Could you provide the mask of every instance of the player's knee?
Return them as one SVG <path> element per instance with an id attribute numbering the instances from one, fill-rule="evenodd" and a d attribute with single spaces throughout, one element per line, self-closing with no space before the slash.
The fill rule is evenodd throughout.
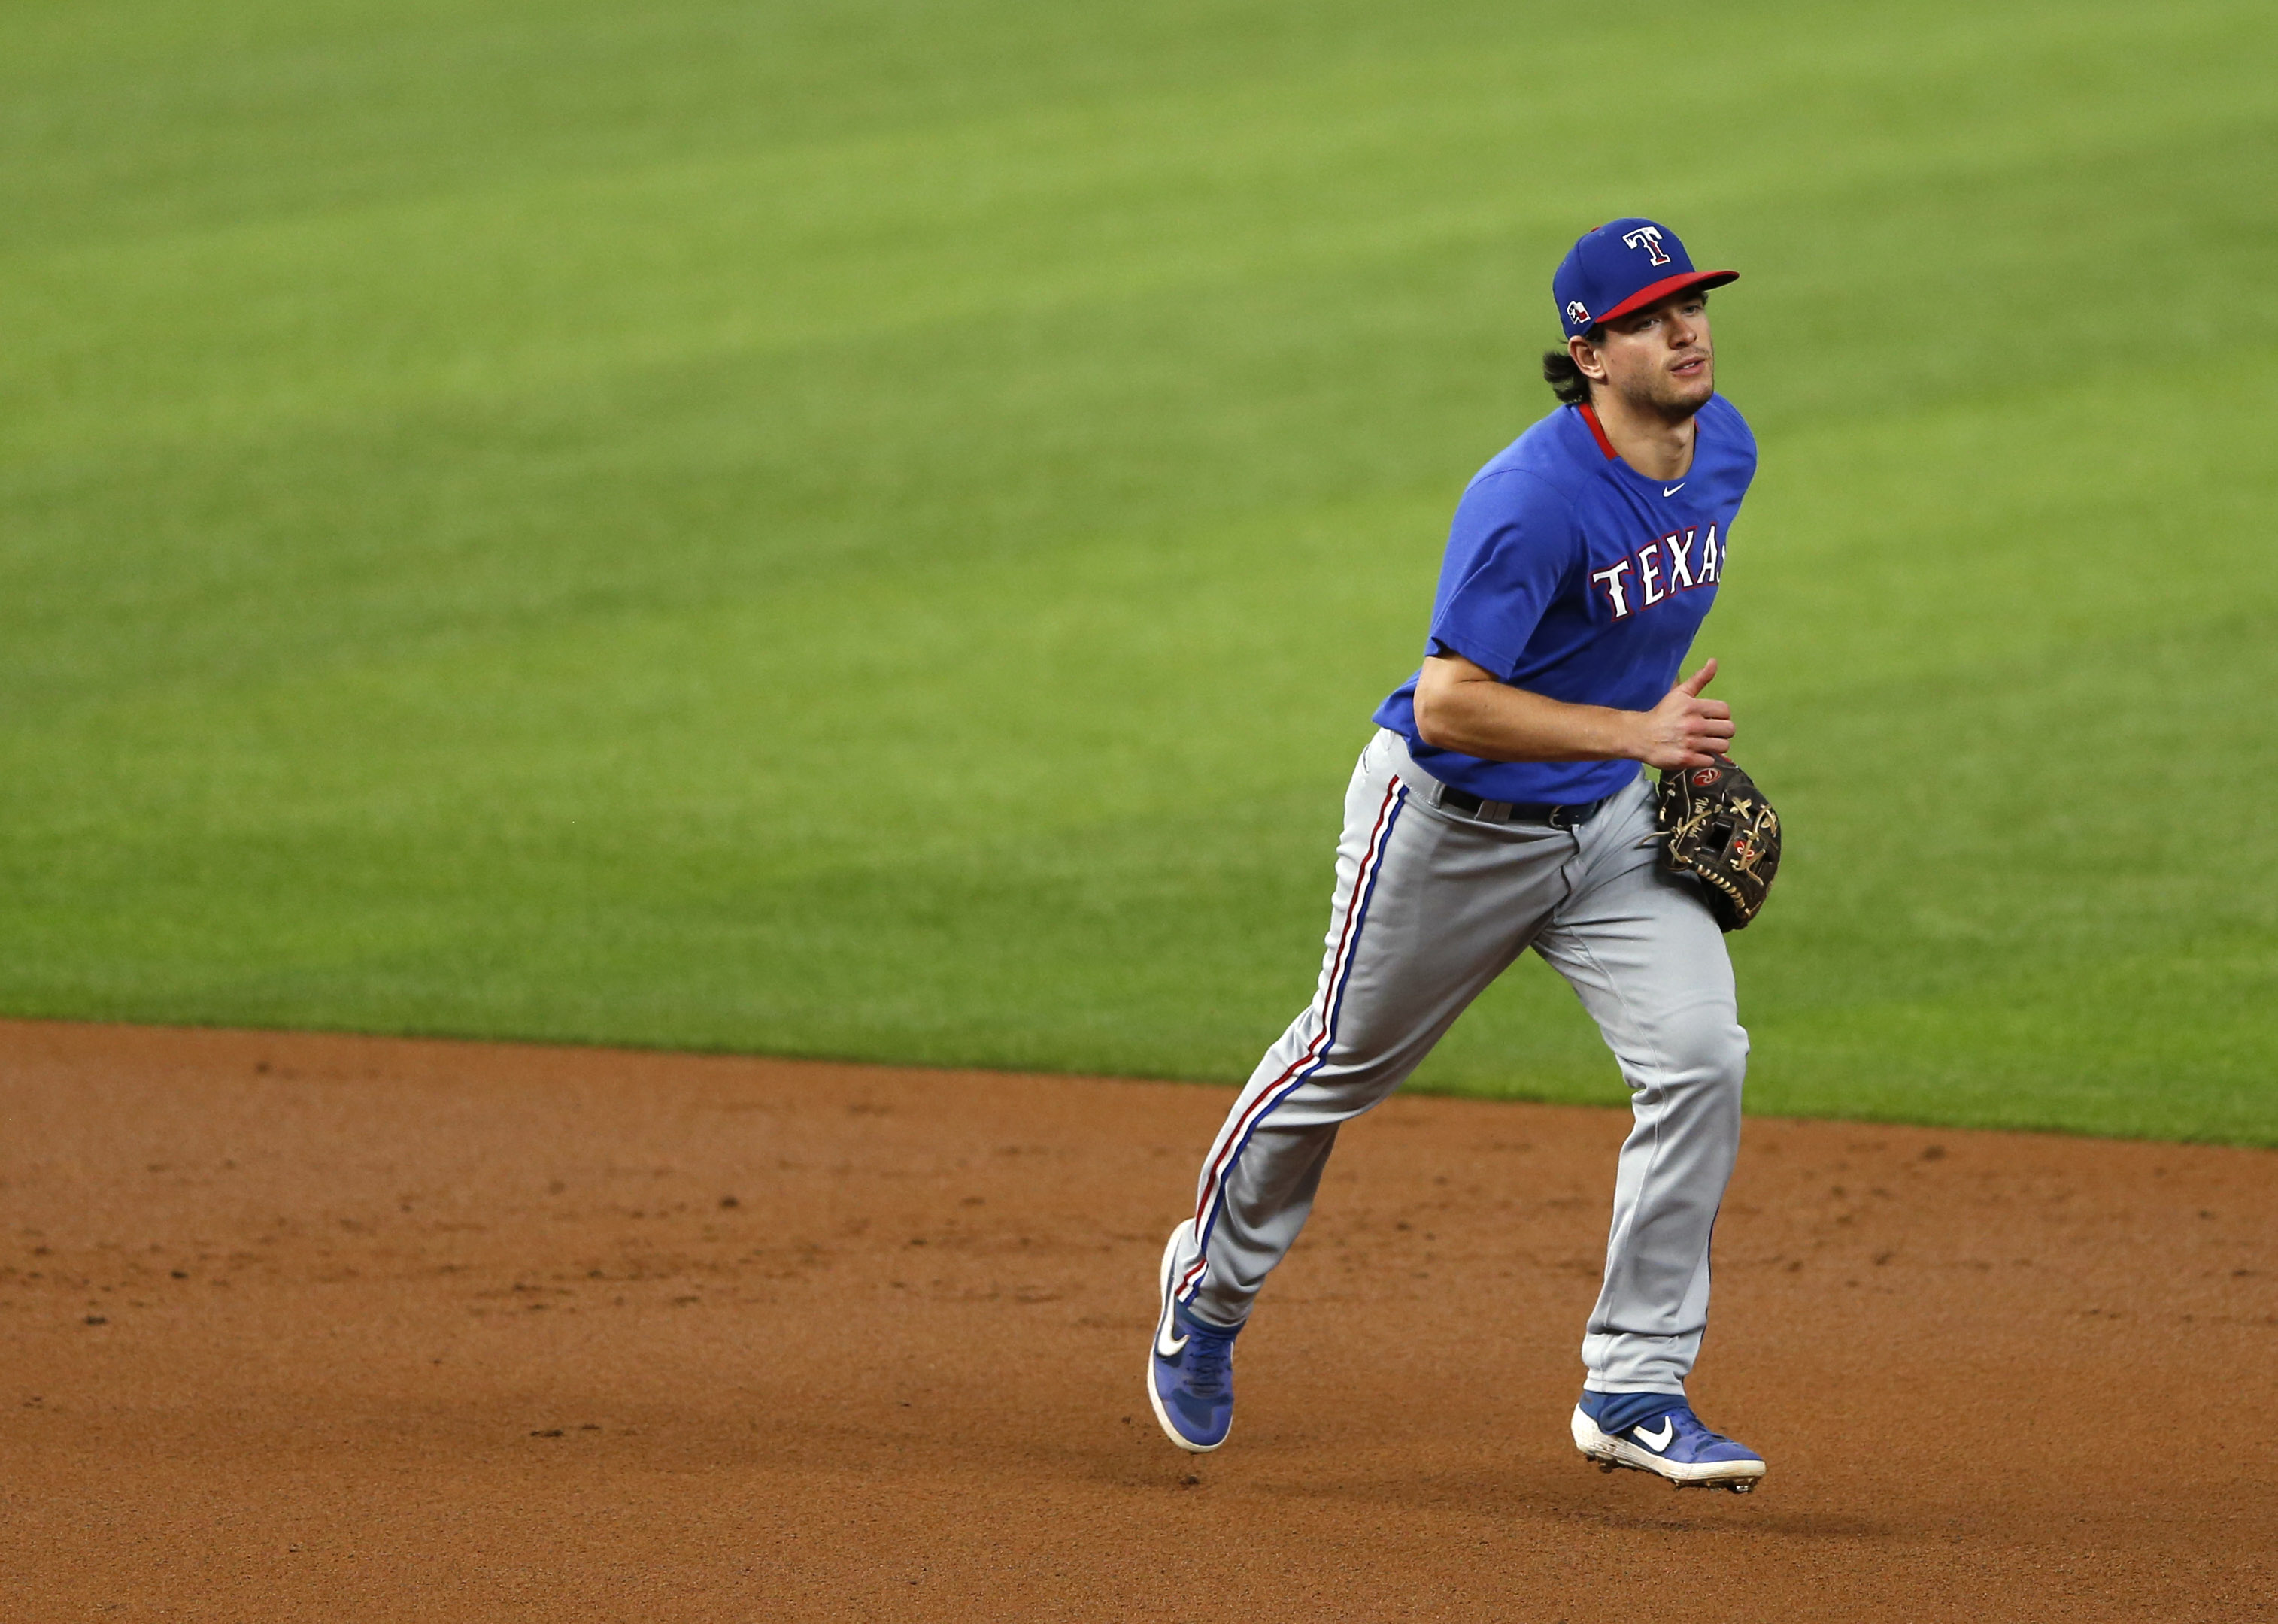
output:
<path id="1" fill-rule="evenodd" d="M 1668 1034 L 1667 1066 L 1670 1078 L 1682 1087 L 1714 1093 L 1728 1093 L 1736 1099 L 1743 1085 L 1749 1047 L 1746 1030 L 1727 1017 L 1703 1014 L 1701 1018 L 1675 1023 Z"/>
<path id="2" fill-rule="evenodd" d="M 1408 1025 L 1395 1022 L 1379 1022 L 1354 1021 L 1339 1033 L 1327 1061 L 1313 1073 L 1316 1085 L 1338 1095 L 1355 1111 L 1367 1109 L 1397 1089 L 1430 1050 L 1431 1043 Z"/>

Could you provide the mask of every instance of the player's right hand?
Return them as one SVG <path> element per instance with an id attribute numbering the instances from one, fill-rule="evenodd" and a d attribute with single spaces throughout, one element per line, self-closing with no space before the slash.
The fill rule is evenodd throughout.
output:
<path id="1" fill-rule="evenodd" d="M 1721 701 L 1703 699 L 1700 695 L 1717 673 L 1717 661 L 1713 658 L 1671 690 L 1652 711 L 1635 713 L 1640 721 L 1634 757 L 1656 769 L 1668 770 L 1712 765 L 1719 756 L 1728 756 L 1735 731 L 1729 705 Z"/>

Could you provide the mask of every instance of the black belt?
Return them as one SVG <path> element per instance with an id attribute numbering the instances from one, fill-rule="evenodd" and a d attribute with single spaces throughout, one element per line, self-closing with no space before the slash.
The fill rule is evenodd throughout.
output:
<path id="1" fill-rule="evenodd" d="M 1610 797 L 1603 797 L 1589 803 L 1571 805 L 1491 802 L 1444 785 L 1435 804 L 1444 809 L 1489 822 L 1537 823 L 1562 829 L 1574 829 L 1588 820 Z M 1502 817 L 1492 816 L 1492 809 L 1504 808 Z M 1482 808 L 1490 809 L 1488 815 L 1482 817 Z"/>

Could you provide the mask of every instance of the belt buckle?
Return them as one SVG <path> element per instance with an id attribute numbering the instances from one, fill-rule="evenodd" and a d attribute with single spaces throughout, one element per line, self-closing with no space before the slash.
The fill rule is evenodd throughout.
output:
<path id="1" fill-rule="evenodd" d="M 1559 805 L 1551 808 L 1546 820 L 1549 827 L 1558 830 L 1571 831 L 1576 826 L 1575 814 L 1579 809 L 1571 806 Z"/>

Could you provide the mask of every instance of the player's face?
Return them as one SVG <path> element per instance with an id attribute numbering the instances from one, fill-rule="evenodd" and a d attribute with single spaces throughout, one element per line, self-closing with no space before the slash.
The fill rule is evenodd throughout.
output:
<path id="1" fill-rule="evenodd" d="M 1595 346 L 1577 339 L 1577 360 L 1594 359 L 1603 374 L 1602 382 L 1633 405 L 1668 417 L 1688 416 L 1704 406 L 1715 392 L 1713 345 L 1705 294 L 1696 290 L 1679 294 L 1603 325 Z"/>

